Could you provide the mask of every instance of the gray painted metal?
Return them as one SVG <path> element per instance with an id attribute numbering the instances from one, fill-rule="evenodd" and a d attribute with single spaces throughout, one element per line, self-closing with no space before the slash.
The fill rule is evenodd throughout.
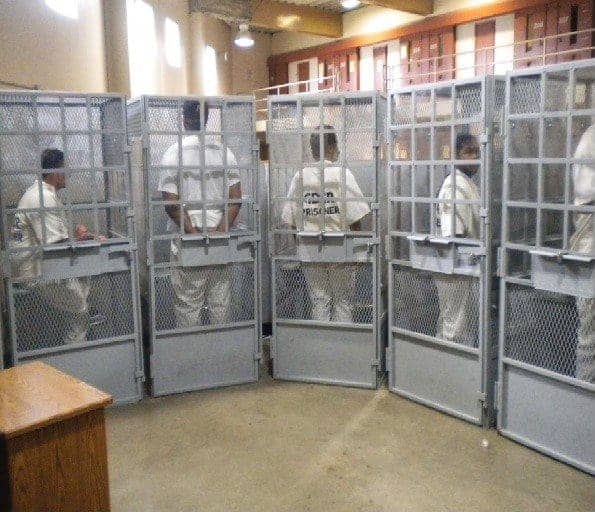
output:
<path id="1" fill-rule="evenodd" d="M 155 396 L 257 381 L 260 355 L 261 320 L 259 263 L 260 259 L 260 205 L 258 145 L 255 132 L 253 98 L 237 96 L 221 97 L 191 97 L 143 96 L 128 103 L 129 134 L 133 147 L 137 147 L 138 175 L 142 177 L 145 235 L 146 269 L 140 272 L 146 278 L 143 301 L 147 308 L 150 357 L 151 394 Z M 190 235 L 169 219 L 165 208 L 174 205 L 193 216 L 193 225 L 200 232 Z M 188 100 L 200 104 L 200 119 L 208 118 L 199 130 L 191 131 L 184 128 L 183 107 Z M 241 199 L 230 199 L 227 184 L 236 177 L 241 184 Z M 166 203 L 162 194 L 168 183 L 178 190 L 177 200 Z M 235 204 L 240 205 L 240 212 L 235 222 L 229 224 L 227 213 Z M 217 232 L 206 216 L 214 214 L 226 224 Z M 178 151 L 180 145 L 193 149 Z"/>
<path id="2" fill-rule="evenodd" d="M 272 309 L 273 331 L 271 350 L 274 378 L 369 388 L 377 388 L 383 366 L 385 343 L 384 273 L 379 262 L 383 244 L 383 212 L 380 206 L 385 188 L 383 180 L 383 151 L 386 115 L 386 98 L 374 92 L 270 96 L 268 100 L 269 120 L 267 130 L 270 158 L 269 181 L 269 246 L 272 270 Z M 351 216 L 358 204 L 365 204 L 359 230 L 354 230 Z M 327 156 L 334 161 L 325 163 L 323 158 L 335 138 L 339 153 Z M 312 149 L 317 140 L 321 157 L 316 159 Z M 362 193 L 346 193 L 347 187 L 360 188 Z"/>
<path id="3" fill-rule="evenodd" d="M 595 119 L 595 59 L 509 73 L 507 79 L 505 171 L 503 185 L 502 248 L 500 258 L 500 309 L 498 429 L 503 435 L 595 475 L 595 361 L 587 355 L 594 350 L 595 297 L 595 204 L 579 200 L 582 188 L 574 179 L 574 170 L 595 168 L 592 137 L 590 155 L 576 151 L 582 136 Z"/>
<path id="4" fill-rule="evenodd" d="M 389 389 L 403 396 L 474 423 L 488 425 L 494 422 L 494 384 L 496 372 L 496 300 L 495 251 L 499 235 L 502 156 L 502 121 L 505 86 L 504 79 L 496 77 L 480 77 L 397 89 L 389 94 L 388 134 L 389 150 L 388 178 L 389 182 L 387 255 L 389 278 L 389 344 L 387 367 L 389 371 Z M 474 136 L 479 149 L 477 158 L 463 161 L 456 153 L 456 140 L 461 133 Z"/>
<path id="5" fill-rule="evenodd" d="M 130 169 L 126 139 L 126 107 L 124 98 L 118 95 L 11 91 L 0 93 L 0 203 L 2 223 L 2 266 L 8 313 L 9 355 L 12 365 L 34 360 L 44 361 L 114 395 L 117 403 L 138 401 L 142 396 L 143 362 L 141 337 L 136 248 L 131 197 Z M 52 190 L 42 188 L 41 152 L 47 148 L 63 149 L 65 156 L 65 167 L 60 169 L 66 176 L 66 186 L 54 194 L 57 199 L 52 200 Z M 86 225 L 94 237 L 78 242 L 74 230 L 79 223 Z M 56 219 L 57 233 L 65 228 L 67 232 L 50 239 L 52 218 Z M 30 195 L 21 201 L 27 188 Z"/>

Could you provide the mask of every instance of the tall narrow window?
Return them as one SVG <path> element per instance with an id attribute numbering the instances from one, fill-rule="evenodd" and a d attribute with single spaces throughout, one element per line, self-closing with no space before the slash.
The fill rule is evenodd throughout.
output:
<path id="1" fill-rule="evenodd" d="M 167 63 L 172 67 L 180 68 L 182 65 L 182 52 L 180 36 L 180 31 L 178 23 L 169 18 L 165 18 L 165 51 Z"/>
<path id="2" fill-rule="evenodd" d="M 143 0 L 127 0 L 127 24 L 129 47 L 129 60 L 131 93 L 133 97 L 142 94 L 158 92 L 156 74 L 157 50 L 155 24 L 155 15 L 153 7 Z"/>
<path id="3" fill-rule="evenodd" d="M 573 32 L 570 36 L 570 44 L 577 44 L 577 36 L 576 32 L 578 31 L 578 25 L 579 5 L 572 5 L 570 12 L 570 32 Z"/>
<path id="4" fill-rule="evenodd" d="M 216 95 L 218 92 L 218 80 L 217 57 L 215 48 L 211 45 L 206 45 L 204 54 L 203 65 L 203 86 L 205 95 Z"/>
<path id="5" fill-rule="evenodd" d="M 73 19 L 78 19 L 79 11 L 78 0 L 45 0 L 46 6 L 62 16 L 67 17 Z"/>

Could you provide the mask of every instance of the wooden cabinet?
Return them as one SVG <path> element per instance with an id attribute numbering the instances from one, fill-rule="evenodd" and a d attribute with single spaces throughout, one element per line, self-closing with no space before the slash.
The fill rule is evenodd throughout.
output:
<path id="1" fill-rule="evenodd" d="M 104 408 L 113 401 L 110 396 L 43 363 L 36 362 L 0 371 L 0 512 L 108 512 L 110 508 L 108 482 L 106 441 L 104 421 Z"/>

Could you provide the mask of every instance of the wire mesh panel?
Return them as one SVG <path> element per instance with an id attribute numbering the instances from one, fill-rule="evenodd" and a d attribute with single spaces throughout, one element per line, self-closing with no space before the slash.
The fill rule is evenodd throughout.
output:
<path id="1" fill-rule="evenodd" d="M 378 263 L 382 217 L 380 203 L 385 186 L 379 170 L 383 165 L 383 146 L 386 117 L 385 97 L 375 93 L 348 93 L 344 94 L 316 94 L 270 97 L 269 102 L 269 120 L 267 134 L 270 157 L 269 182 L 269 243 L 273 268 L 273 345 L 274 375 L 278 378 L 370 387 L 376 387 L 381 363 L 383 318 L 381 274 Z"/>
<path id="2" fill-rule="evenodd" d="M 150 310 L 152 394 L 157 395 L 227 385 L 257 380 L 260 328 L 259 285 L 259 187 L 258 148 L 255 136 L 253 99 L 245 97 L 166 97 L 146 96 L 129 103 L 128 112 L 131 139 L 141 139 L 143 147 L 142 170 L 145 193 L 147 253 L 149 266 L 147 303 Z"/>
<path id="3" fill-rule="evenodd" d="M 476 423 L 489 423 L 493 417 L 493 391 L 495 340 L 495 303 L 494 249 L 499 235 L 503 150 L 502 121 L 506 82 L 501 78 L 487 77 L 398 89 L 390 93 L 388 189 L 389 260 L 391 329 L 389 356 L 390 389 L 400 394 Z"/>
<path id="4" fill-rule="evenodd" d="M 586 60 L 578 63 L 553 66 L 513 73 L 507 78 L 506 139 L 506 163 L 504 176 L 501 269 L 501 299 L 503 306 L 500 341 L 500 386 L 499 429 L 508 436 L 591 472 L 595 472 L 595 449 L 592 442 L 595 431 L 592 414 L 589 421 L 581 419 L 582 411 L 595 409 L 595 219 L 595 60 Z M 567 427 L 560 434 L 561 415 Z"/>
<path id="5" fill-rule="evenodd" d="M 10 351 L 13 364 L 34 359 L 42 359 L 115 395 L 117 402 L 140 400 L 143 371 L 138 309 L 138 284 L 133 224 L 131 220 L 130 173 L 127 153 L 125 103 L 123 98 L 115 95 L 93 95 L 21 92 L 0 92 L 0 201 L 2 220 L 3 267 L 9 313 Z"/>

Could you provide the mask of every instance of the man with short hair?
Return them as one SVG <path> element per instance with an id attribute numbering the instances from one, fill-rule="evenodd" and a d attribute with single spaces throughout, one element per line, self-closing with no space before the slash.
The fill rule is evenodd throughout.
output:
<path id="1" fill-rule="evenodd" d="M 576 297 L 576 304 L 579 323 L 577 331 L 576 370 L 576 378 L 591 383 L 595 383 L 595 299 Z M 578 206 L 595 205 L 595 169 L 592 163 L 574 163 L 573 168 L 574 204 Z M 574 213 L 574 232 L 570 241 L 570 249 L 575 252 L 588 255 L 593 255 L 593 250 L 595 227 L 595 215 L 591 213 Z M 573 158 L 593 160 L 595 156 L 595 125 L 592 125 L 582 134 Z"/>
<path id="2" fill-rule="evenodd" d="M 324 149 L 324 172 L 319 166 L 305 167 L 302 172 L 295 173 L 290 185 L 287 198 L 293 200 L 287 202 L 282 211 L 282 222 L 294 229 L 302 229 L 312 232 L 340 232 L 345 230 L 356 231 L 361 230 L 361 220 L 371 212 L 367 201 L 356 201 L 364 196 L 351 171 L 336 164 L 339 159 L 340 153 L 336 134 L 332 126 L 324 125 L 323 141 Z M 352 306 L 354 299 L 354 276 L 357 271 L 357 266 L 343 263 L 307 263 L 301 266 L 310 291 L 312 306 L 312 320 L 353 323 Z M 319 126 L 309 139 L 313 159 L 320 163 L 321 156 Z M 300 197 L 300 173 L 303 177 L 302 189 Z M 343 227 L 343 215 L 346 221 Z M 321 189 L 324 180 L 324 190 Z"/>
<path id="3" fill-rule="evenodd" d="M 438 224 L 439 232 L 442 237 L 457 237 L 478 240 L 480 236 L 480 190 L 473 180 L 479 168 L 478 164 L 457 166 L 454 172 L 445 178 L 437 198 L 442 201 L 438 206 Z M 474 293 L 477 279 L 462 275 L 452 275 L 436 273 L 434 279 L 437 290 L 440 311 L 439 315 L 437 336 L 447 341 L 476 346 L 478 343 L 476 326 L 478 321 L 477 297 Z M 479 147 L 475 136 L 465 133 L 457 135 L 455 149 L 457 160 L 479 160 Z M 472 201 L 476 204 L 454 204 L 454 199 Z"/>
<path id="4" fill-rule="evenodd" d="M 169 168 L 161 171 L 158 188 L 164 201 L 182 201 L 190 203 L 202 203 L 203 207 L 191 205 L 186 208 L 176 204 L 165 205 L 165 210 L 170 219 L 170 231 L 180 232 L 181 225 L 185 234 L 226 232 L 234 225 L 241 207 L 240 203 L 229 204 L 226 217 L 223 203 L 228 200 L 239 201 L 243 196 L 238 172 L 224 169 L 224 154 L 221 146 L 213 142 L 205 142 L 204 149 L 197 134 L 183 136 L 181 150 L 177 142 L 166 150 L 161 161 L 161 166 Z M 188 268 L 180 266 L 172 267 L 172 283 L 175 294 L 174 309 L 178 327 L 193 327 L 201 324 L 203 311 L 208 309 L 210 324 L 228 323 L 231 298 L 231 276 L 226 265 L 211 265 Z M 201 127 L 200 101 L 188 100 L 183 103 L 183 122 L 185 131 L 199 132 Z M 179 240 L 171 243 L 171 262 L 180 263 L 180 249 Z M 237 165 L 235 157 L 228 147 L 225 157 L 227 167 Z M 209 114 L 208 107 L 205 103 L 204 115 L 206 124 Z M 227 170 L 227 190 L 224 194 L 224 175 Z M 201 154 L 204 150 L 204 167 L 201 166 Z M 180 162 L 184 169 L 179 173 Z"/>
<path id="5" fill-rule="evenodd" d="M 45 149 L 41 155 L 41 168 L 49 172 L 43 172 L 41 184 L 37 179 L 26 191 L 19 202 L 12 233 L 15 247 L 30 247 L 35 248 L 46 245 L 64 243 L 70 240 L 62 203 L 56 193 L 66 187 L 66 174 L 55 170 L 64 167 L 64 153 L 57 149 Z M 85 342 L 89 324 L 88 304 L 89 286 L 87 280 L 80 278 L 72 278 L 56 281 L 37 281 L 36 278 L 43 278 L 41 269 L 42 253 L 40 248 L 17 253 L 17 277 L 28 280 L 23 284 L 36 292 L 52 307 L 66 314 L 67 328 L 64 337 L 65 343 Z M 77 225 L 74 235 L 76 241 L 83 241 L 93 239 L 86 226 Z M 36 210 L 43 207 L 47 210 Z"/>

